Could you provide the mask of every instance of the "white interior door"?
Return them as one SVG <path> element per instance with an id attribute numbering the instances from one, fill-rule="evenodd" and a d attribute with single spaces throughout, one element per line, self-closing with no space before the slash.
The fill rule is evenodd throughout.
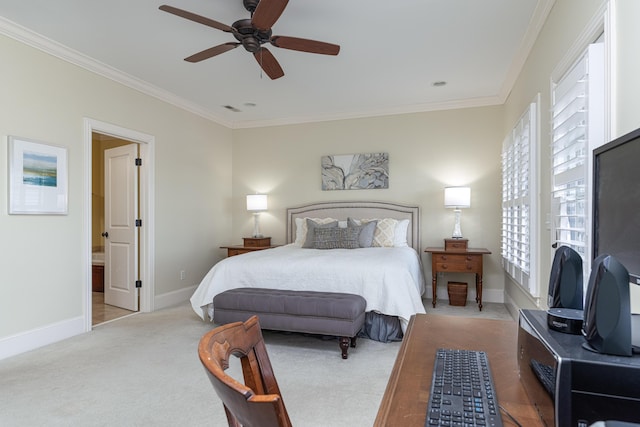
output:
<path id="1" fill-rule="evenodd" d="M 138 150 L 138 144 L 131 144 L 111 149 L 105 150 L 105 181 L 105 271 L 104 282 L 105 303 L 134 311 L 138 311 L 138 289 L 135 282 L 138 277 L 138 231 L 136 224 L 138 209 L 138 176 L 135 161 Z"/>

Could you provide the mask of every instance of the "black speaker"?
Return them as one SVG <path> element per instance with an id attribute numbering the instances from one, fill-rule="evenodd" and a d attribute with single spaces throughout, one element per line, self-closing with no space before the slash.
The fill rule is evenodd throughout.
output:
<path id="1" fill-rule="evenodd" d="M 629 291 L 629 274 L 625 267 L 612 256 L 603 253 L 594 260 L 585 299 L 583 325 L 582 332 L 586 340 L 583 347 L 589 350 L 612 355 L 627 356 L 632 356 L 630 296 Z"/>
<path id="2" fill-rule="evenodd" d="M 551 270 L 548 291 L 548 302 L 547 321 L 549 328 L 560 332 L 580 335 L 583 321 L 583 266 L 581 256 L 574 250 L 567 246 L 561 246 L 556 250 Z"/>
<path id="3" fill-rule="evenodd" d="M 548 293 L 548 304 L 549 308 L 565 308 L 579 310 L 583 310 L 583 264 L 581 256 L 572 248 L 565 246 L 561 246 L 556 250 L 551 270 Z"/>

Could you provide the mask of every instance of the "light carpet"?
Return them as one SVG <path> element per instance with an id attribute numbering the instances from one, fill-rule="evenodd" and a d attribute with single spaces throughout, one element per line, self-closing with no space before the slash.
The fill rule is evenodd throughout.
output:
<path id="1" fill-rule="evenodd" d="M 201 321 L 187 303 L 150 313 L 142 313 L 96 327 L 92 332 L 71 338 L 0 362 L 0 426 L 226 426 L 223 409 L 204 372 L 197 355 L 197 345 L 200 337 L 212 327 L 211 323 Z M 305 427 L 347 427 L 372 426 L 401 343 L 381 343 L 366 339 L 358 339 L 358 347 L 349 349 L 349 358 L 342 361 L 337 341 L 308 336 L 264 331 L 267 349 L 293 425 Z M 470 316 L 513 320 L 502 304 L 485 304 L 482 313 L 471 302 L 465 307 L 452 307 L 442 300 L 434 310 L 430 300 L 424 300 L 428 313 Z M 240 366 L 234 365 L 230 369 L 237 374 Z"/>

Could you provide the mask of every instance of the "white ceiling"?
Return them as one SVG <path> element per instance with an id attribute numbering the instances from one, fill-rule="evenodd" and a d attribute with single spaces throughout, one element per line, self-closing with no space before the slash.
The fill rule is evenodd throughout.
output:
<path id="1" fill-rule="evenodd" d="M 554 0 L 291 0 L 273 28 L 273 34 L 307 38 L 341 45 L 339 56 L 325 56 L 282 49 L 266 44 L 286 73 L 284 77 L 273 81 L 263 74 L 253 55 L 241 47 L 198 63 L 186 63 L 183 58 L 218 44 L 235 41 L 232 35 L 158 10 L 159 5 L 168 4 L 230 25 L 236 20 L 250 17 L 239 0 L 0 0 L 0 32 L 183 107 L 232 128 L 260 126 L 435 110 L 439 109 L 498 104 L 504 101 Z M 434 87 L 436 81 L 447 81 L 446 86 Z M 230 111 L 223 106 L 234 106 L 239 112 Z"/>

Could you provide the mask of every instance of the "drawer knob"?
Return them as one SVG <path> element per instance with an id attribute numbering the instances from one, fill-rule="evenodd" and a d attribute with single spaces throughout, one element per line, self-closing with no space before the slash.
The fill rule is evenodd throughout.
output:
<path id="1" fill-rule="evenodd" d="M 447 256 L 446 255 L 442 255 L 441 258 L 443 260 L 447 260 Z"/>
<path id="2" fill-rule="evenodd" d="M 442 267 L 443 269 L 447 269 L 448 268 L 447 264 L 443 264 Z"/>

